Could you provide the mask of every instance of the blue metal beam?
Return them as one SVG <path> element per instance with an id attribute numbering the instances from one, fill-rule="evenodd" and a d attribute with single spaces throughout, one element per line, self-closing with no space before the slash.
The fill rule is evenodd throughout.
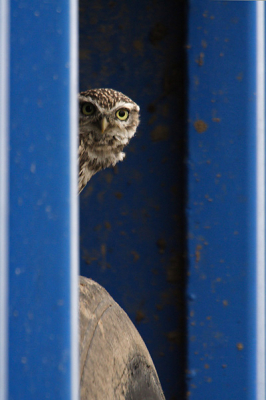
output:
<path id="1" fill-rule="evenodd" d="M 199 400 L 208 398 L 223 399 L 265 399 L 265 188 L 265 116 L 264 94 L 265 90 L 264 21 L 264 2 L 224 2 L 190 0 L 188 45 L 189 81 L 188 190 L 188 259 L 189 267 L 188 286 L 189 310 L 188 327 L 188 389 L 191 399 Z"/>
<path id="2" fill-rule="evenodd" d="M 256 94 L 257 98 L 256 105 L 256 400 L 264 400 L 266 395 L 265 381 L 266 377 L 265 360 L 265 272 L 265 6 L 264 2 L 256 2 Z"/>
<path id="3" fill-rule="evenodd" d="M 22 2 L 11 0 L 10 24 L 10 180 L 9 257 L 10 261 L 9 294 L 10 317 L 9 322 L 9 399 L 78 399 L 78 258 L 77 189 L 76 185 L 77 175 L 76 147 L 77 133 L 77 108 L 76 104 L 77 82 L 77 5 L 75 0 L 50 2 L 26 0 Z"/>
<path id="4" fill-rule="evenodd" d="M 8 118 L 9 114 L 8 99 L 9 99 L 8 92 L 9 88 L 8 81 L 9 76 L 8 72 L 9 66 L 9 50 L 8 46 L 9 38 L 9 8 L 7 0 L 0 0 L 0 399 L 7 400 L 7 387 L 8 371 L 7 354 L 8 342 L 7 338 L 8 332 L 8 311 L 7 307 L 8 297 L 8 137 Z"/>

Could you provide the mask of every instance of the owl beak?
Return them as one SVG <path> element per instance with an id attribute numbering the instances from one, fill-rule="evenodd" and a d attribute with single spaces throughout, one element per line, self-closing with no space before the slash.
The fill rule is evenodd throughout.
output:
<path id="1" fill-rule="evenodd" d="M 103 117 L 101 121 L 101 133 L 103 134 L 106 129 L 108 125 L 108 121 L 107 121 L 106 117 Z"/>

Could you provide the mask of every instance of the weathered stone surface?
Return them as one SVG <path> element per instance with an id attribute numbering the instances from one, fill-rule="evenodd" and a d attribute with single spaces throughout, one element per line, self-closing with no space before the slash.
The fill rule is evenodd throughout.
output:
<path id="1" fill-rule="evenodd" d="M 108 293 L 105 289 L 95 282 L 80 276 L 80 400 L 165 400 L 159 380 L 151 357 L 141 337 L 127 315 Z"/>

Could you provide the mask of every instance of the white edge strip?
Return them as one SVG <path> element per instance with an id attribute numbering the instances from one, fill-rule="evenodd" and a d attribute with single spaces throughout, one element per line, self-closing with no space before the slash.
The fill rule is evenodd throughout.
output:
<path id="1" fill-rule="evenodd" d="M 0 399 L 7 400 L 8 396 L 8 218 L 9 214 L 8 203 L 8 180 L 9 170 L 8 166 L 9 160 L 8 154 L 9 144 L 9 94 L 9 13 L 9 0 L 0 0 Z"/>
<path id="2" fill-rule="evenodd" d="M 78 192 L 78 165 L 77 161 L 78 147 L 78 4 L 77 0 L 70 0 L 69 5 L 69 12 L 70 18 L 69 22 L 70 46 L 70 102 L 69 106 L 70 114 L 70 214 L 70 273 L 71 307 L 70 334 L 71 332 L 71 400 L 79 400 L 79 244 L 78 239 L 79 235 Z"/>
<path id="3" fill-rule="evenodd" d="M 256 89 L 257 96 L 256 115 L 256 199 L 256 394 L 256 400 L 265 400 L 265 308 L 265 6 L 264 1 L 257 1 L 256 4 Z"/>

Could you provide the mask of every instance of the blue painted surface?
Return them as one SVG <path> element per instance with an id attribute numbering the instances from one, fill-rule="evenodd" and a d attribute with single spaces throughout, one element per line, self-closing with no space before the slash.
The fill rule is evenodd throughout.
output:
<path id="1" fill-rule="evenodd" d="M 71 394 L 70 365 L 70 192 L 70 182 L 69 169 L 70 157 L 69 82 L 70 78 L 69 57 L 69 1 L 59 0 L 55 2 L 37 1 L 21 1 L 11 0 L 10 104 L 10 253 L 10 267 L 9 370 L 9 400 L 34 399 L 70 399 Z"/>
<path id="2" fill-rule="evenodd" d="M 8 374 L 8 292 L 9 288 L 8 281 L 8 226 L 9 204 L 8 190 L 9 150 L 9 132 L 8 128 L 9 116 L 9 78 L 9 23 L 9 5 L 7 0 L 0 0 L 0 399 L 7 400 Z"/>
<path id="3" fill-rule="evenodd" d="M 94 279 L 104 286 L 135 323 L 152 356 L 167 399 L 179 399 L 184 390 L 184 329 L 181 322 L 184 315 L 183 298 L 184 287 L 183 280 L 184 269 L 183 246 L 184 232 L 183 209 L 184 187 L 182 179 L 184 140 L 185 99 L 184 94 L 184 30 L 186 21 L 184 3 L 171 1 L 155 2 L 150 0 L 126 2 L 120 1 L 105 2 L 80 0 L 80 89 L 110 87 L 126 94 L 141 106 L 141 123 L 136 135 L 126 150 L 127 158 L 115 168 L 100 172 L 94 176 L 80 197 L 80 220 L 81 274 Z"/>
<path id="4" fill-rule="evenodd" d="M 190 0 L 188 50 L 189 74 L 188 175 L 188 263 L 189 271 L 187 292 L 189 317 L 188 324 L 188 384 L 189 398 L 197 400 L 210 398 L 221 399 L 255 399 L 255 209 L 255 170 L 256 104 L 255 89 L 256 63 L 255 10 L 256 2 L 219 2 Z"/>

